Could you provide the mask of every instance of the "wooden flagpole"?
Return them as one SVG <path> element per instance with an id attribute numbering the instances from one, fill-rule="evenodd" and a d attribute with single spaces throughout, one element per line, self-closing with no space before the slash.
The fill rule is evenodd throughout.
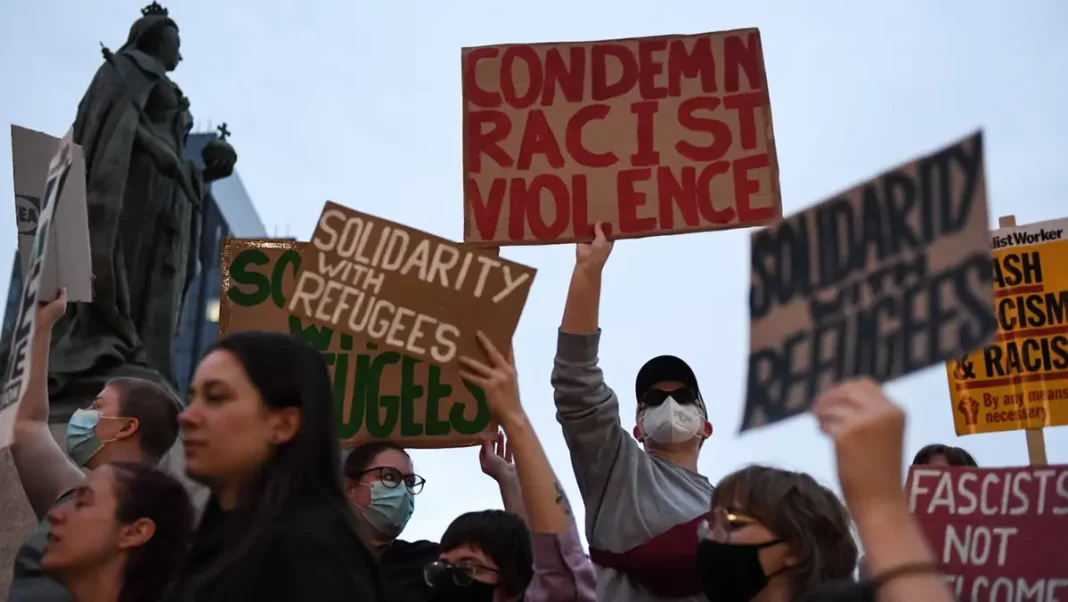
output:
<path id="1" fill-rule="evenodd" d="M 1026 439 L 1030 465 L 1035 466 L 1044 466 L 1048 464 L 1045 441 L 1044 436 L 1044 432 L 1042 428 L 1026 429 Z M 1014 215 L 999 217 L 999 228 L 1011 228 L 1016 227 L 1016 220 Z"/>

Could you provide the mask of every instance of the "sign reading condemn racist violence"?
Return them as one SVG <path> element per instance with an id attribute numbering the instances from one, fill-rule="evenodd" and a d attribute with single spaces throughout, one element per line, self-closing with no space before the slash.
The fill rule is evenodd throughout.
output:
<path id="1" fill-rule="evenodd" d="M 820 393 L 836 383 L 865 375 L 884 382 L 949 359 L 982 345 L 994 332 L 992 272 L 989 250 L 982 136 L 978 133 L 953 145 L 895 169 L 752 235 L 750 307 L 751 319 L 747 398 L 742 430 L 779 421 L 807 410 Z"/>
<path id="2" fill-rule="evenodd" d="M 483 391 L 474 385 L 460 379 L 457 371 L 376 344 L 364 336 L 356 336 L 303 321 L 286 310 L 286 292 L 292 290 L 302 265 L 314 259 L 313 253 L 307 253 L 310 243 L 284 241 L 228 238 L 223 241 L 222 262 L 222 293 L 219 318 L 220 334 L 252 330 L 264 330 L 289 333 L 302 339 L 321 352 L 330 369 L 341 441 L 344 447 L 353 447 L 371 440 L 393 440 L 405 447 L 435 448 L 473 445 L 496 437 L 497 424 L 492 421 Z"/>
<path id="3" fill-rule="evenodd" d="M 0 449 L 9 446 L 13 439 L 13 427 L 18 407 L 26 390 L 32 370 L 32 348 L 36 327 L 36 312 L 39 302 L 46 302 L 55 298 L 56 282 L 45 283 L 45 266 L 56 251 L 56 239 L 53 229 L 57 205 L 61 202 L 84 202 L 84 187 L 80 188 L 81 198 L 72 199 L 70 193 L 64 194 L 76 159 L 82 160 L 80 148 L 73 143 L 72 134 L 68 134 L 59 144 L 55 155 L 49 164 L 39 210 L 33 244 L 30 251 L 13 332 L 10 351 L 3 381 L 3 389 L 0 393 Z M 41 286 L 51 286 L 50 290 Z"/>
<path id="4" fill-rule="evenodd" d="M 983 349 L 946 363 L 955 428 L 958 435 L 1068 425 L 1068 235 L 1068 218 L 1018 227 L 1000 229 L 992 233 L 994 295 L 998 332 L 996 340 Z"/>
<path id="5" fill-rule="evenodd" d="M 615 239 L 762 225 L 782 216 L 778 168 L 760 34 L 755 28 L 715 33 L 592 42 L 489 46 L 463 49 L 464 187 L 465 242 L 486 245 L 549 244 L 592 239 L 594 222 L 608 223 Z"/>
<path id="6" fill-rule="evenodd" d="M 504 353 L 508 349 L 537 270 L 461 244 L 328 202 L 324 209 L 313 236 L 312 264 L 304 266 L 288 305 L 290 313 L 350 334 L 363 335 L 372 341 L 438 365 L 456 364 L 459 356 L 484 357 L 475 333 L 480 330 Z"/>
<path id="7" fill-rule="evenodd" d="M 1068 563 L 1065 556 L 1065 543 L 1068 539 L 1068 466 L 977 469 L 961 467 L 914 466 L 910 471 L 907 486 L 911 511 L 919 522 L 939 562 L 945 579 L 959 600 L 966 602 L 1050 602 L 1068 599 Z"/>

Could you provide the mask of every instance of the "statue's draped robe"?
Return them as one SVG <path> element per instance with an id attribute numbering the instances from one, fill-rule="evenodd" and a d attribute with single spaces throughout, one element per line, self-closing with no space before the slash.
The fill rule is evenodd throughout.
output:
<path id="1" fill-rule="evenodd" d="M 94 282 L 94 302 L 72 305 L 54 331 L 49 370 L 49 392 L 55 420 L 62 420 L 95 398 L 109 378 L 131 375 L 174 387 L 173 346 L 185 293 L 195 271 L 199 224 L 198 208 L 203 188 L 199 173 L 185 157 L 185 124 L 188 120 L 179 89 L 170 82 L 158 60 L 138 50 L 122 49 L 100 67 L 80 104 L 74 126 L 74 141 L 83 147 L 86 162 L 88 214 Z M 164 173 L 139 141 L 138 128 L 150 130 L 178 157 L 189 186 L 182 187 L 171 173 Z M 195 199 L 188 198 L 186 191 L 192 189 Z"/>

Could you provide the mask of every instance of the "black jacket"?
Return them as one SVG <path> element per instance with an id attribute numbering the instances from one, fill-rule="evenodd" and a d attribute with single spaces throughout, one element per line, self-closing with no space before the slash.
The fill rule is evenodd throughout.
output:
<path id="1" fill-rule="evenodd" d="M 433 592 L 424 577 L 424 567 L 439 558 L 439 544 L 425 540 L 413 542 L 396 540 L 379 550 L 379 559 L 387 593 L 391 602 L 430 602 L 434 600 Z"/>
<path id="2" fill-rule="evenodd" d="M 247 553 L 216 579 L 203 583 L 197 576 L 214 562 L 227 547 L 236 543 L 248 524 L 240 510 L 225 513 L 211 502 L 199 527 L 183 575 L 168 598 L 169 602 L 235 602 L 247 600 L 251 602 L 386 602 L 377 563 L 372 552 L 352 529 L 345 517 L 325 500 L 305 499 L 297 504 L 272 526 L 262 544 Z"/>

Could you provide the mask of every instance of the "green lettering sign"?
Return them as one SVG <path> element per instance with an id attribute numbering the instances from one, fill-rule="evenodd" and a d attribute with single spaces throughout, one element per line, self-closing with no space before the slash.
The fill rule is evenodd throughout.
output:
<path id="1" fill-rule="evenodd" d="M 445 378 L 441 367 L 392 350 L 379 350 L 374 343 L 366 342 L 364 350 L 355 350 L 354 336 L 340 333 L 335 341 L 333 329 L 303 322 L 295 316 L 284 313 L 284 322 L 274 327 L 284 328 L 322 353 L 324 360 L 332 371 L 334 400 L 342 439 L 352 439 L 364 429 L 373 438 L 449 438 L 468 439 L 490 428 L 491 418 L 484 392 L 472 383 L 461 381 L 472 403 L 458 403 L 454 397 L 454 386 Z M 253 308 L 270 302 L 277 310 L 285 310 L 284 280 L 294 281 L 301 265 L 301 254 L 295 250 L 265 248 L 245 248 L 233 258 L 230 267 L 231 284 L 225 297 L 239 308 Z M 468 406 L 475 406 L 474 416 L 466 416 Z M 442 420 L 442 406 L 448 407 L 447 418 Z"/>

